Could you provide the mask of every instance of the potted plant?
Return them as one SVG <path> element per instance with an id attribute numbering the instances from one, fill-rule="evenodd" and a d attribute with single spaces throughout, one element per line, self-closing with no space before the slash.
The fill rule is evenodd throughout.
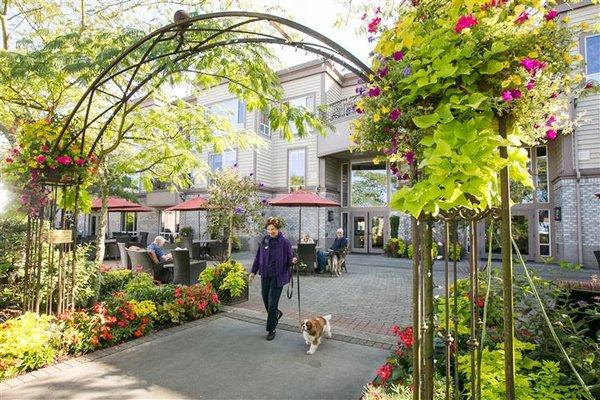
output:
<path id="1" fill-rule="evenodd" d="M 194 231 L 192 227 L 186 226 L 187 227 L 182 227 L 179 232 L 179 235 L 181 239 L 181 243 L 183 247 L 187 248 L 190 252 L 190 257 L 192 256 L 192 252 L 193 240 Z"/>
<path id="2" fill-rule="evenodd" d="M 248 300 L 249 293 L 248 282 L 248 275 L 246 270 L 240 262 L 230 259 L 230 260 L 208 267 L 200 273 L 200 282 L 204 285 L 211 285 L 217 291 L 220 300 L 222 304 L 229 305 L 237 304 Z"/>

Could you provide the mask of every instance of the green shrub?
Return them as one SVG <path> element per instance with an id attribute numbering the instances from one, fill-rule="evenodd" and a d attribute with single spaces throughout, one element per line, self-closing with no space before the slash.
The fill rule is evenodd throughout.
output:
<path id="1" fill-rule="evenodd" d="M 565 260 L 561 260 L 560 262 L 559 260 L 559 265 L 562 269 L 569 270 L 579 270 L 582 268 L 581 264 L 571 263 L 570 262 Z"/>
<path id="2" fill-rule="evenodd" d="M 237 236 L 233 236 L 232 247 L 232 251 L 236 252 L 241 251 L 242 247 L 241 239 Z"/>
<path id="3" fill-rule="evenodd" d="M 407 257 L 410 259 L 412 259 L 414 254 L 413 245 L 411 244 L 410 243 L 407 247 Z"/>
<path id="4" fill-rule="evenodd" d="M 152 292 L 150 300 L 151 300 L 158 305 L 165 303 L 173 302 L 175 298 L 175 293 L 176 285 L 158 285 L 160 286 L 155 286 Z"/>
<path id="5" fill-rule="evenodd" d="M 414 249 L 412 244 L 409 244 L 407 247 L 405 243 L 406 249 L 407 258 L 412 259 L 414 253 Z M 431 248 L 432 259 L 434 260 L 437 258 L 438 254 L 438 247 L 436 243 L 432 243 L 432 250 Z M 402 254 L 404 254 L 404 251 L 402 251 Z"/>
<path id="6" fill-rule="evenodd" d="M 407 249 L 408 246 L 407 245 L 404 241 L 400 239 L 398 244 L 397 255 L 400 257 L 406 257 Z"/>
<path id="7" fill-rule="evenodd" d="M 463 253 L 463 249 L 460 243 L 451 243 L 449 249 L 449 260 L 452 261 L 460 261 L 462 258 Z"/>
<path id="8" fill-rule="evenodd" d="M 386 255 L 390 257 L 399 257 L 398 250 L 401 240 L 397 238 L 391 238 L 386 242 L 385 247 Z"/>
<path id="9" fill-rule="evenodd" d="M 200 274 L 200 282 L 204 285 L 208 285 L 217 290 L 219 297 L 222 301 L 228 301 L 240 295 L 246 287 L 247 283 L 247 273 L 242 264 L 234 260 L 230 260 L 207 268 Z"/>
<path id="10" fill-rule="evenodd" d="M 121 269 L 119 270 L 114 270 L 101 274 L 100 291 L 100 299 L 105 299 L 109 297 L 112 293 L 124 290 L 125 286 L 133 277 L 132 271 L 127 269 Z"/>
<path id="11" fill-rule="evenodd" d="M 131 299 L 139 301 L 150 300 L 154 297 L 153 294 L 156 286 L 153 278 L 150 274 L 146 273 L 137 273 L 125 284 L 124 291 L 128 299 Z"/>
<path id="12" fill-rule="evenodd" d="M 97 332 L 102 323 L 100 316 L 82 311 L 68 311 L 59 316 L 58 321 L 58 327 L 61 333 L 61 347 L 66 353 L 76 355 L 83 354 L 94 350 L 97 346 L 97 341 L 92 338 L 97 338 Z"/>
<path id="13" fill-rule="evenodd" d="M 57 355 L 57 349 L 60 342 L 60 336 L 53 322 L 55 317 L 49 316 L 39 316 L 33 313 L 27 313 L 16 318 L 11 319 L 0 325 L 0 378 L 12 377 L 18 373 L 37 369 L 53 361 Z"/>
<path id="14" fill-rule="evenodd" d="M 394 238 L 398 238 L 398 233 L 400 220 L 400 216 L 396 215 L 391 215 L 389 221 L 390 219 L 390 227 L 391 237 Z"/>
<path id="15" fill-rule="evenodd" d="M 194 231 L 192 227 L 186 226 L 187 227 L 182 227 L 179 231 L 180 238 L 181 237 L 193 237 Z"/>

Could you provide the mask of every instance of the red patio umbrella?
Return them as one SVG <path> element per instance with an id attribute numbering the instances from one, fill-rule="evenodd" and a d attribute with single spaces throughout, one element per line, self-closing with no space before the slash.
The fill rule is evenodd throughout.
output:
<path id="1" fill-rule="evenodd" d="M 200 197 L 195 197 L 197 198 L 192 198 L 185 201 L 174 206 L 165 209 L 164 211 L 194 211 L 207 210 L 213 208 L 209 204 L 207 199 Z M 200 229 L 201 231 L 200 222 L 200 217 L 198 214 L 198 234 L 200 239 Z"/>
<path id="2" fill-rule="evenodd" d="M 138 204 L 122 198 L 114 197 L 108 197 L 108 211 L 114 211 L 117 209 L 124 209 L 134 207 L 143 207 Z M 94 211 L 99 211 L 102 206 L 102 198 L 97 198 L 92 201 L 91 209 Z M 148 211 L 152 211 L 151 209 Z"/>
<path id="3" fill-rule="evenodd" d="M 299 232 L 298 241 L 300 241 L 301 229 L 301 217 L 302 207 L 339 207 L 340 204 L 332 200 L 323 198 L 314 193 L 299 190 L 294 192 L 278 197 L 269 201 L 269 204 L 273 206 L 299 207 Z M 319 233 L 317 233 L 317 238 L 318 240 Z M 319 222 L 317 226 L 319 230 Z"/>

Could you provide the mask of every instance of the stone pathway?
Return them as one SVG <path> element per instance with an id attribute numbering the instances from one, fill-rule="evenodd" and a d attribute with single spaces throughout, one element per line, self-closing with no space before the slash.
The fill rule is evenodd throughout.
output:
<path id="1" fill-rule="evenodd" d="M 351 343 L 334 330 L 334 339 L 325 341 L 314 355 L 305 355 L 306 347 L 300 333 L 279 328 L 275 340 L 269 342 L 265 340 L 264 321 L 244 321 L 220 314 L 159 332 L 149 336 L 52 366 L 0 383 L 0 398 L 4 400 L 25 399 L 173 399 L 193 398 L 228 399 L 357 399 L 387 355 L 389 351 Z"/>

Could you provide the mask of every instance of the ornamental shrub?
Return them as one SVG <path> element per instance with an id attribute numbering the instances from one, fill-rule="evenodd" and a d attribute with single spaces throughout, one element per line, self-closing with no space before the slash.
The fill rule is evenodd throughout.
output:
<path id="1" fill-rule="evenodd" d="M 109 297 L 112 293 L 122 291 L 124 290 L 126 284 L 133 278 L 133 274 L 131 270 L 125 269 L 121 269 L 117 270 L 112 270 L 101 274 L 100 291 L 99 293 L 100 299 L 105 299 Z"/>
<path id="2" fill-rule="evenodd" d="M 0 378 L 7 378 L 22 372 L 34 370 L 52 362 L 58 354 L 57 348 L 60 341 L 60 334 L 53 323 L 54 317 L 45 315 L 39 316 L 34 313 L 26 313 L 16 318 L 11 319 L 0 325 Z"/>
<path id="3" fill-rule="evenodd" d="M 400 239 L 396 238 L 391 238 L 386 242 L 385 247 L 386 255 L 390 257 L 397 257 L 399 256 L 398 249 L 400 241 Z"/>
<path id="4" fill-rule="evenodd" d="M 136 273 L 127 283 L 124 288 L 124 291 L 128 299 L 136 300 L 140 301 L 153 299 L 153 293 L 156 287 L 153 277 L 147 273 Z"/>
<path id="5" fill-rule="evenodd" d="M 200 275 L 200 282 L 204 285 L 209 285 L 217 290 L 219 297 L 222 301 L 228 301 L 242 294 L 247 285 L 247 272 L 240 262 L 233 260 L 228 261 L 206 268 Z"/>
<path id="6" fill-rule="evenodd" d="M 67 311 L 58 317 L 57 323 L 59 331 L 61 332 L 61 348 L 66 354 L 79 355 L 92 351 L 98 346 L 97 335 L 98 330 L 102 324 L 102 320 L 98 314 L 90 314 L 84 311 Z"/>

